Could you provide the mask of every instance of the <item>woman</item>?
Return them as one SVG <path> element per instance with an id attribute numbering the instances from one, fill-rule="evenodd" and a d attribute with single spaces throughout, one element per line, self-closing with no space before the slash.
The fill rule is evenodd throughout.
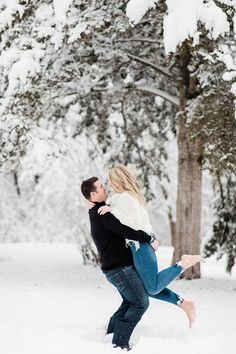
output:
<path id="1" fill-rule="evenodd" d="M 158 273 L 158 265 L 156 255 L 154 250 L 150 244 L 142 243 L 127 240 L 128 244 L 131 248 L 135 267 L 140 276 L 149 295 L 157 299 L 163 300 L 179 306 L 184 310 L 188 317 L 190 329 L 195 319 L 195 306 L 193 302 L 184 299 L 165 287 L 185 270 L 201 260 L 201 256 L 197 255 L 183 255 L 181 261 L 165 269 Z M 109 171 L 109 183 L 116 193 L 107 202 L 108 205 L 101 207 L 98 211 L 100 215 L 110 212 L 124 224 L 136 230 L 142 230 L 155 237 L 151 226 L 147 209 L 147 204 L 138 184 L 135 178 L 129 169 L 122 165 L 118 165 Z"/>

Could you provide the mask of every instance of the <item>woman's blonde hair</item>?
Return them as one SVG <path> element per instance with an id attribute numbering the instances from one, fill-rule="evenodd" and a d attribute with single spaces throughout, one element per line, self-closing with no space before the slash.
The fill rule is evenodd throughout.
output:
<path id="1" fill-rule="evenodd" d="M 126 166 L 122 165 L 117 165 L 109 171 L 109 176 L 108 174 L 110 184 L 115 190 L 117 192 L 121 193 L 126 191 L 129 192 L 132 196 L 136 198 L 142 206 L 147 207 L 147 203 L 142 193 L 139 185 L 136 180 L 134 176 L 131 172 Z"/>

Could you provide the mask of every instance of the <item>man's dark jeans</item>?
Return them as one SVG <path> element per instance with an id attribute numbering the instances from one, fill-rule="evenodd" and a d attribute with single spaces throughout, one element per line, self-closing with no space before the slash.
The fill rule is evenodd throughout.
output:
<path id="1" fill-rule="evenodd" d="M 149 305 L 149 300 L 148 295 L 145 290 L 142 281 L 140 277 L 133 266 L 126 266 L 128 267 L 119 268 L 115 270 L 109 271 L 103 271 L 108 281 L 116 287 L 120 294 L 123 300 L 122 304 L 110 319 L 108 327 L 107 333 L 114 333 L 112 343 L 122 347 L 128 346 L 130 337 L 135 327 L 147 309 Z"/>

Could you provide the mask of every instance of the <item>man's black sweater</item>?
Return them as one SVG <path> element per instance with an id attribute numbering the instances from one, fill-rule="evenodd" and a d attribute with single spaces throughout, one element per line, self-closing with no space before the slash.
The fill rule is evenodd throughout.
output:
<path id="1" fill-rule="evenodd" d="M 140 230 L 136 231 L 129 227 L 120 223 L 120 222 L 115 216 L 108 212 L 103 215 L 99 215 L 97 211 L 101 206 L 105 205 L 105 202 L 100 203 L 96 202 L 94 207 L 89 210 L 89 215 L 91 227 L 91 234 L 98 251 L 100 257 L 101 267 L 102 270 L 107 271 L 126 266 L 133 265 L 132 254 L 130 248 L 126 246 L 125 238 L 142 242 L 150 242 L 152 238 L 148 234 Z"/>

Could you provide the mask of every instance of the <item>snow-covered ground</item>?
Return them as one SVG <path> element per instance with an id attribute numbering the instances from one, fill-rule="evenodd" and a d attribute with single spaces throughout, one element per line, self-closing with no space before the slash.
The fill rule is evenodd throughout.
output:
<path id="1" fill-rule="evenodd" d="M 109 316 L 113 313 L 120 303 L 120 299 L 115 289 L 106 281 L 99 268 L 82 265 L 82 259 L 76 247 L 71 244 L 21 243 L 17 244 L 0 244 L 0 354 L 103 354 L 124 352 L 119 349 L 113 349 L 111 345 L 111 336 L 105 336 L 105 329 Z M 197 306 L 197 320 L 193 328 L 189 331 L 187 319 L 182 311 L 177 307 L 151 299 L 150 307 L 137 327 L 131 339 L 133 346 L 132 353 L 188 354 L 202 353 L 210 354 L 235 353 L 236 343 L 235 333 L 236 329 L 236 272 L 235 268 L 231 277 L 224 272 L 224 261 L 217 262 L 212 258 L 202 265 L 203 279 L 191 281 L 179 280 L 170 287 L 188 299 L 193 299 Z M 159 251 L 159 259 L 162 267 L 167 266 L 170 260 L 172 251 L 171 247 L 161 247 Z"/>

